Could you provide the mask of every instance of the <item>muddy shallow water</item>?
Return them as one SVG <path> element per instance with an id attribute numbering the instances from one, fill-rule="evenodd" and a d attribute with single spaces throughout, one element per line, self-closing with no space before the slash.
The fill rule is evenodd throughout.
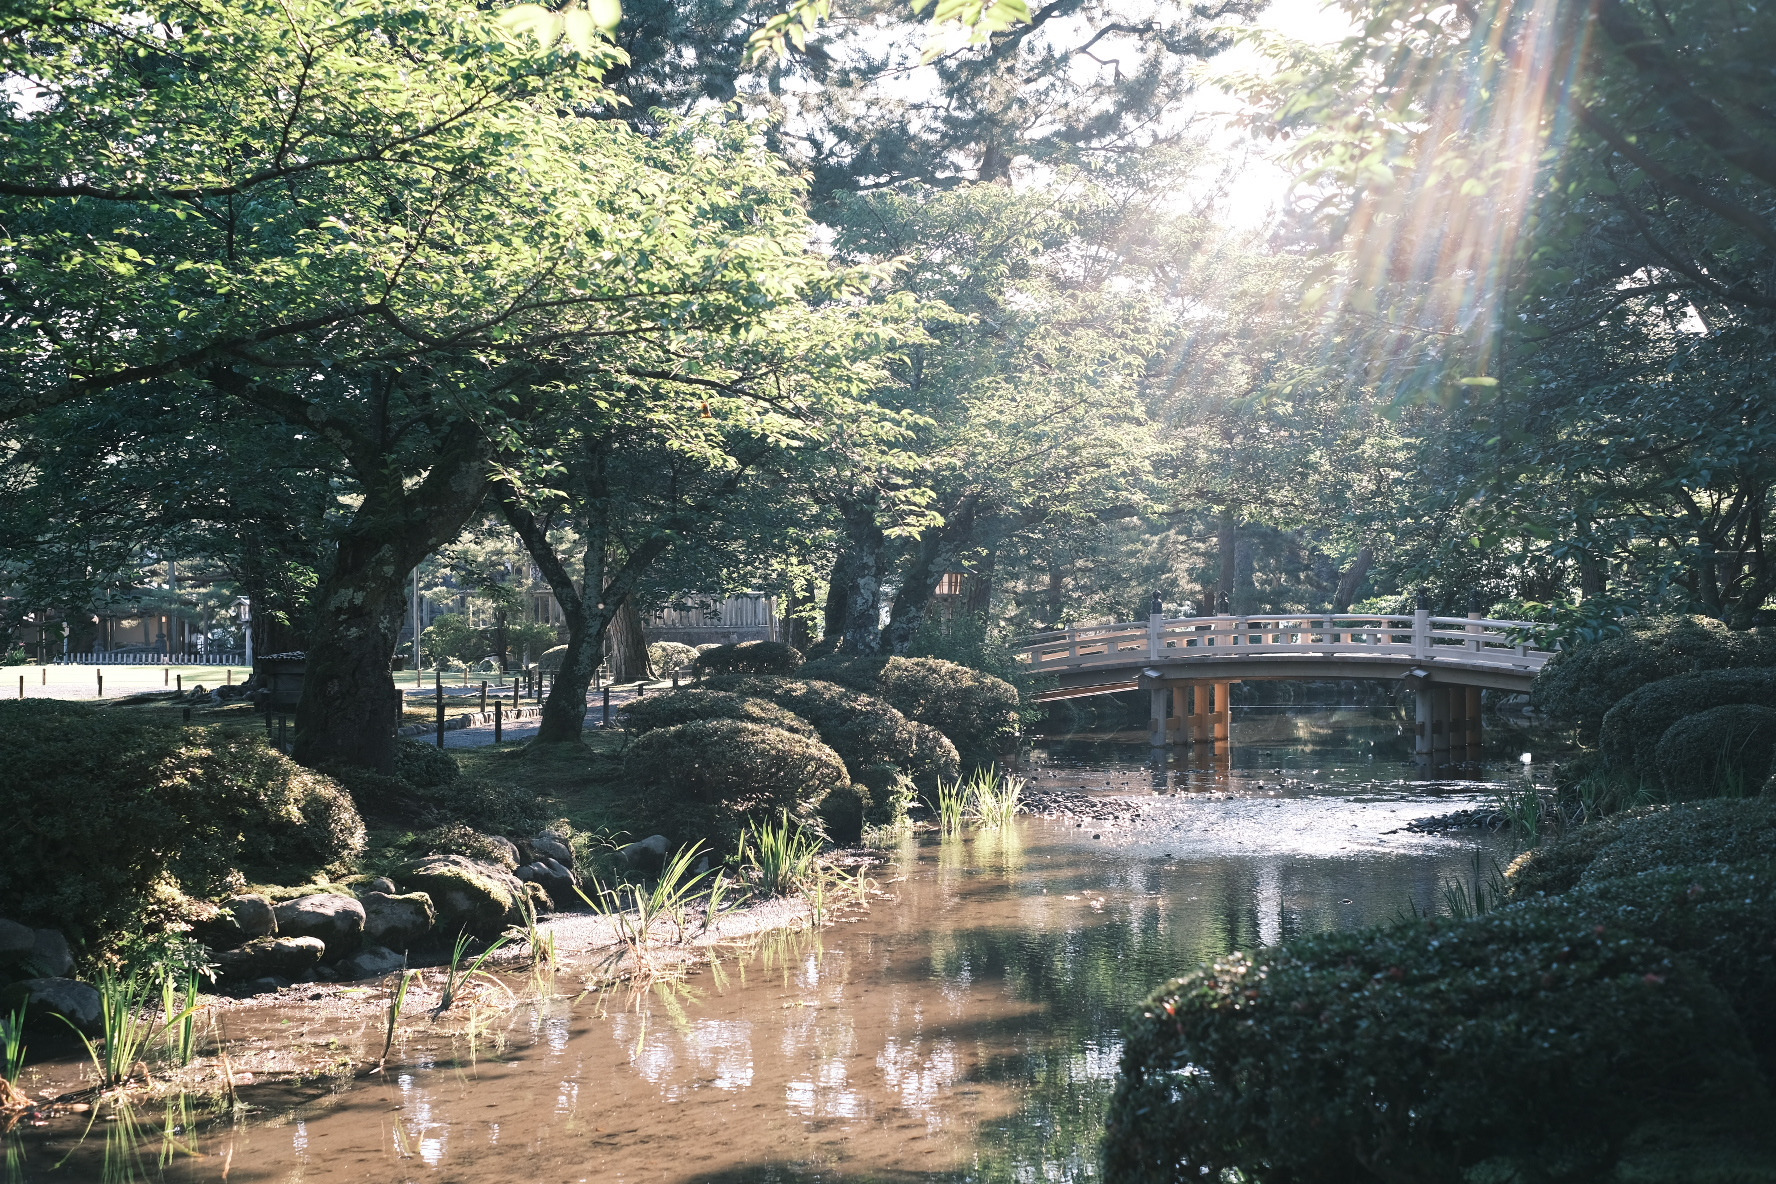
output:
<path id="1" fill-rule="evenodd" d="M 1508 839 L 1471 833 L 1425 834 L 1401 830 L 1407 822 L 1476 804 L 1514 764 L 1467 772 L 1471 780 L 1426 781 L 1348 737 L 1338 746 L 1235 749 L 1233 764 L 1156 761 L 1141 747 L 1058 746 L 1036 756 L 1030 770 L 1036 791 L 1084 791 L 1103 800 L 1108 817 L 1029 818 L 1007 832 L 909 842 L 876 877 L 892 897 L 819 934 L 780 934 L 673 984 L 575 997 L 571 968 L 560 975 L 554 998 L 525 1006 L 476 1036 L 398 1041 L 387 1078 L 248 1096 L 258 1109 L 242 1118 L 138 1106 L 139 1129 L 100 1114 L 88 1132 L 62 1124 L 14 1132 L 0 1180 L 623 1181 L 1081 1180 L 1095 1178 L 1096 1145 L 1118 1055 L 1120 1022 L 1152 986 L 1210 956 L 1311 931 L 1376 923 L 1435 905 L 1441 886 L 1509 856 Z"/>

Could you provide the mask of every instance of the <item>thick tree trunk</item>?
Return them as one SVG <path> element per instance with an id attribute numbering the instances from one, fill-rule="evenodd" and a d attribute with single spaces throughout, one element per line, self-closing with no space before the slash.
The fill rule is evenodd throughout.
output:
<path id="1" fill-rule="evenodd" d="M 1366 579 L 1374 558 L 1373 548 L 1364 545 L 1359 551 L 1350 564 L 1340 576 L 1333 597 L 1332 611 L 1336 614 L 1347 613 Z"/>
<path id="2" fill-rule="evenodd" d="M 807 652 L 813 640 L 809 617 L 815 604 L 812 590 L 797 584 L 786 598 L 786 608 L 783 625 L 783 640 L 798 651 Z"/>
<path id="3" fill-rule="evenodd" d="M 977 495 L 971 493 L 964 496 L 947 516 L 944 525 L 924 531 L 892 604 L 889 621 L 882 631 L 881 648 L 895 655 L 904 655 L 919 630 L 947 565 L 955 557 L 959 544 L 972 539 Z"/>
<path id="4" fill-rule="evenodd" d="M 297 714 L 294 755 L 307 766 L 352 765 L 386 772 L 393 770 L 397 708 L 391 666 L 406 607 L 411 572 L 423 557 L 456 537 L 484 501 L 487 485 L 478 432 L 466 425 L 453 430 L 440 445 L 438 459 L 425 479 L 410 489 L 395 481 L 370 484 L 339 545 L 319 594 L 307 648 L 307 666 Z"/>
<path id="5" fill-rule="evenodd" d="M 1220 514 L 1217 531 L 1218 555 L 1219 559 L 1215 601 L 1217 612 L 1231 611 L 1238 571 L 1238 550 L 1239 532 L 1237 515 L 1232 508 L 1224 508 Z"/>
<path id="6" fill-rule="evenodd" d="M 616 612 L 608 630 L 613 678 L 618 682 L 638 681 L 653 678 L 640 616 L 631 598 L 625 596 Z"/>
<path id="7" fill-rule="evenodd" d="M 881 564 L 886 538 L 876 519 L 876 503 L 872 499 L 846 500 L 840 507 L 846 528 L 846 551 L 835 565 L 833 587 L 829 596 L 829 619 L 837 617 L 839 648 L 844 652 L 856 655 L 873 655 L 879 651 L 881 638 Z M 834 612 L 834 596 L 838 601 Z"/>
<path id="8" fill-rule="evenodd" d="M 984 618 L 990 613 L 994 584 L 997 547 L 988 547 L 966 582 L 967 591 L 964 606 L 965 613 L 972 618 Z"/>

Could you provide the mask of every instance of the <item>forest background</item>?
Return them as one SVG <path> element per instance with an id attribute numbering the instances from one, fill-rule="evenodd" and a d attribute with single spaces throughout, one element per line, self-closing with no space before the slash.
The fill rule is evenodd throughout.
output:
<path id="1" fill-rule="evenodd" d="M 1705 2 L 1349 0 L 1336 39 L 1299 40 L 1256 0 L 1053 3 L 966 30 L 889 0 L 851 4 L 786 36 L 776 8 L 710 0 L 636 0 L 611 33 L 540 39 L 478 6 L 246 0 L 155 5 L 62 0 L 0 17 L 0 160 L 0 635 L 40 613 L 74 628 L 175 557 L 252 604 L 311 657 L 296 754 L 312 764 L 392 761 L 389 667 L 416 566 L 498 616 L 533 582 L 560 601 L 568 650 L 544 738 L 577 736 L 587 681 L 623 617 L 694 594 L 755 590 L 781 597 L 801 641 L 856 652 L 926 652 L 991 666 L 1022 631 L 1144 613 L 1156 592 L 1170 611 L 1290 612 L 1431 606 L 1544 620 L 1551 636 L 1599 636 L 1630 612 L 1697 611 L 1749 627 L 1776 589 L 1767 505 L 1776 465 L 1769 394 L 1776 241 L 1771 14 Z M 960 623 L 929 617 L 944 573 L 964 576 Z M 1252 167 L 1291 178 L 1273 212 L 1255 215 Z"/>

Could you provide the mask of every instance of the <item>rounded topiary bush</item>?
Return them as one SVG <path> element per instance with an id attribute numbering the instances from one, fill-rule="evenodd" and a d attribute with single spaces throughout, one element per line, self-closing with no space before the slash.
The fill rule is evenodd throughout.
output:
<path id="1" fill-rule="evenodd" d="M 1764 1088 L 1740 1026 L 1720 992 L 1690 963 L 1650 940 L 1572 913 L 1557 903 L 1520 906 L 1463 922 L 1423 921 L 1368 932 L 1324 934 L 1251 954 L 1233 954 L 1158 989 L 1130 1023 L 1104 1142 L 1105 1179 L 1112 1182 L 1244 1179 L 1258 1181 L 1597 1179 L 1609 1175 L 1631 1134 L 1650 1125 L 1764 1108 Z"/>
<path id="2" fill-rule="evenodd" d="M 656 729 L 638 738 L 625 753 L 624 770 L 636 811 L 648 826 L 668 835 L 676 845 L 704 838 L 718 851 L 733 850 L 747 824 L 775 822 L 782 813 L 793 821 L 819 829 L 819 810 L 828 796 L 850 785 L 845 765 L 836 752 L 815 738 L 740 720 L 709 719 Z"/>
<path id="3" fill-rule="evenodd" d="M 963 762 L 970 765 L 991 763 L 1001 757 L 1004 746 L 1014 740 L 1019 730 L 1019 696 L 1015 687 L 1000 678 L 960 664 L 933 658 L 846 658 L 835 656 L 811 663 L 801 671 L 803 677 L 825 679 L 877 695 L 912 720 L 936 728 L 953 742 Z"/>
<path id="4" fill-rule="evenodd" d="M 1703 671 L 1776 664 L 1776 638 L 1767 631 L 1732 631 L 1719 621 L 1699 616 L 1661 616 L 1628 619 L 1620 636 L 1561 650 L 1538 673 L 1531 696 L 1535 708 L 1555 719 L 1576 726 L 1587 743 L 1595 738 L 1609 710 L 1639 688 L 1664 678 Z"/>
<path id="5" fill-rule="evenodd" d="M 817 736 L 816 730 L 806 721 L 769 700 L 705 688 L 684 688 L 634 700 L 623 708 L 620 718 L 623 725 L 631 734 L 640 735 L 661 728 L 707 719 L 735 719 L 781 729 L 807 736 Z"/>
<path id="6" fill-rule="evenodd" d="M 1679 720 L 1715 707 L 1744 703 L 1776 708 L 1776 666 L 1713 671 L 1672 677 L 1647 684 L 1626 697 L 1605 715 L 1599 736 L 1599 747 L 1604 763 L 1612 769 L 1654 775 L 1655 749 L 1666 730 Z"/>
<path id="7" fill-rule="evenodd" d="M 1733 864 L 1776 858 L 1776 797 L 1760 796 L 1744 799 L 1714 799 L 1649 807 L 1582 825 L 1518 857 L 1505 874 L 1512 899 L 1563 892 L 1574 887 L 1665 868 Z"/>
<path id="8" fill-rule="evenodd" d="M 882 700 L 830 682 L 755 676 L 727 676 L 714 679 L 710 686 L 751 697 L 766 699 L 810 722 L 824 742 L 840 754 L 848 769 L 860 770 L 873 765 L 892 765 L 902 769 L 923 787 L 934 785 L 937 775 L 951 776 L 957 764 L 953 746 L 922 730 Z"/>
<path id="9" fill-rule="evenodd" d="M 460 768 L 454 757 L 433 743 L 422 742 L 411 738 L 403 738 L 397 742 L 394 775 L 411 786 L 418 788 L 431 788 L 454 780 L 460 775 Z"/>
<path id="10" fill-rule="evenodd" d="M 1668 797 L 1673 800 L 1709 796 L 1742 796 L 1759 793 L 1770 772 L 1776 748 L 1776 709 L 1752 704 L 1732 704 L 1709 709 L 1683 718 L 1667 729 L 1653 751 L 1661 783 Z"/>
<path id="11" fill-rule="evenodd" d="M 795 673 L 803 663 L 803 654 L 785 643 L 768 641 L 751 641 L 718 646 L 698 652 L 694 663 L 700 671 L 716 674 L 745 674 L 786 675 Z"/>
<path id="12" fill-rule="evenodd" d="M 1776 860 L 1764 859 L 1729 865 L 1664 868 L 1583 885 L 1564 898 L 1572 909 L 1611 927 L 1620 927 L 1679 953 L 1701 968 L 1736 1012 L 1767 1080 L 1776 1082 Z"/>
<path id="13" fill-rule="evenodd" d="M 93 937 L 124 926 L 171 883 L 192 895 L 205 895 L 227 884 L 240 867 L 302 876 L 349 861 L 363 850 L 366 832 L 352 800 L 335 781 L 302 768 L 255 737 L 241 737 L 134 716 L 130 711 L 49 700 L 0 702 L 0 816 L 8 821 L 0 842 L 0 899 L 12 920 L 67 929 L 74 936 Z"/>
<path id="14" fill-rule="evenodd" d="M 649 644 L 647 648 L 650 666 L 659 674 L 664 675 L 676 670 L 689 670 L 697 659 L 698 651 L 692 646 L 677 642 L 662 641 Z"/>

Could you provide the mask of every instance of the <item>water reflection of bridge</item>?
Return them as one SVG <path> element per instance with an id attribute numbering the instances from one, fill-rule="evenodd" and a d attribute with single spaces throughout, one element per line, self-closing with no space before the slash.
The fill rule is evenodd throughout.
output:
<path id="1" fill-rule="evenodd" d="M 1033 673 L 1052 677 L 1054 685 L 1036 696 L 1042 702 L 1144 688 L 1151 693 L 1150 742 L 1155 746 L 1187 744 L 1227 745 L 1231 729 L 1231 685 L 1244 680 L 1396 679 L 1416 694 L 1415 752 L 1421 759 L 1438 762 L 1476 754 L 1481 742 L 1481 692 L 1485 689 L 1524 693 L 1552 651 L 1532 647 L 1527 640 L 1532 623 L 1480 617 L 1436 617 L 1423 609 L 1410 615 L 1325 615 L 1185 617 L 1072 628 L 1027 638 L 1019 655 Z"/>

